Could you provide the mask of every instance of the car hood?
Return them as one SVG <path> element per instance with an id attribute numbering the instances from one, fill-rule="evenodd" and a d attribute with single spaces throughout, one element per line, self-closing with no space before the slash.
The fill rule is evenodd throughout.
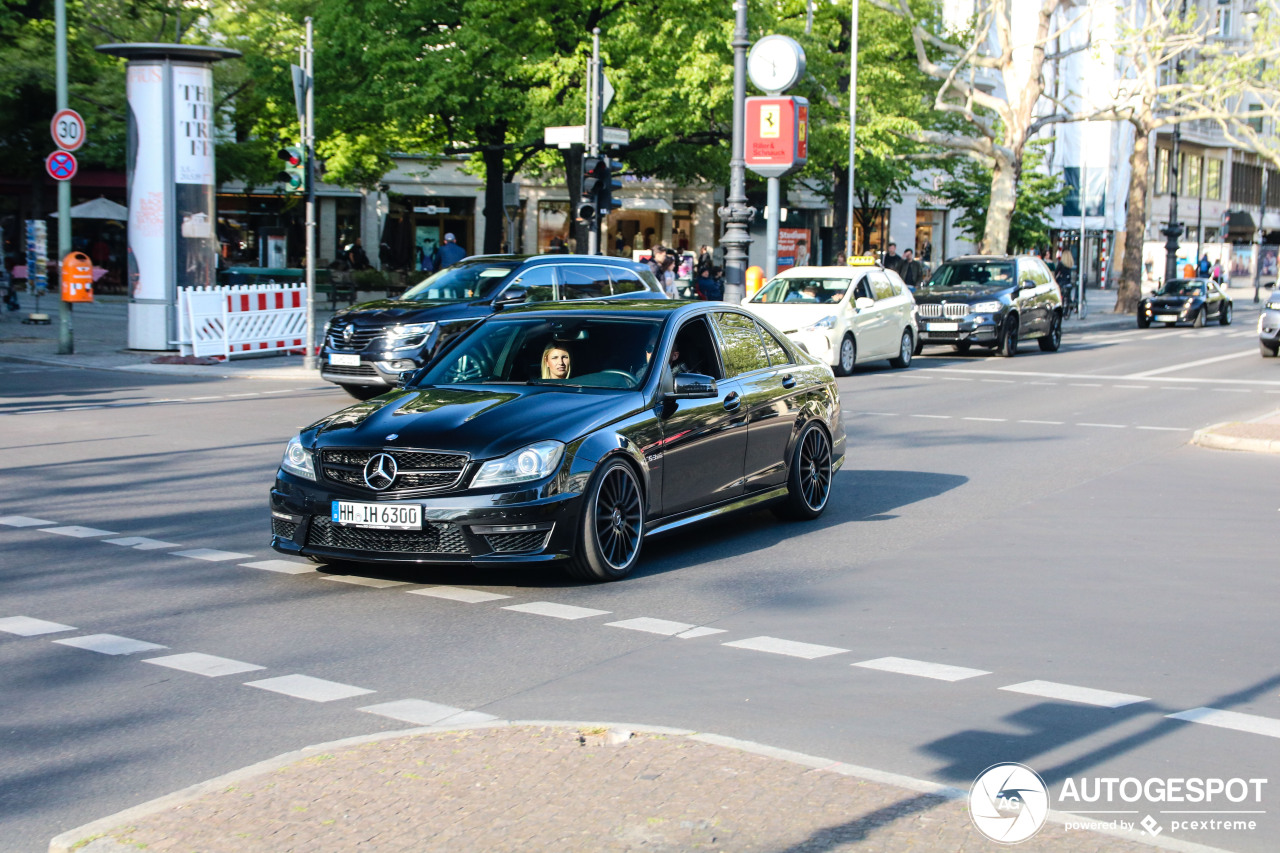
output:
<path id="1" fill-rule="evenodd" d="M 326 446 L 401 447 L 465 452 L 478 459 L 499 457 L 535 441 L 553 439 L 567 443 L 643 407 L 643 398 L 638 392 L 517 385 L 489 386 L 471 385 L 396 390 L 332 414 L 307 428 L 313 434 L 303 440 L 314 448 Z"/>
<path id="2" fill-rule="evenodd" d="M 488 301 L 420 301 L 389 299 L 383 299 L 358 304 L 334 314 L 334 322 L 352 322 L 358 325 L 374 325 L 378 326 L 447 320 L 472 316 L 485 316 L 492 312 L 492 307 Z"/>
<path id="3" fill-rule="evenodd" d="M 1197 301 L 1201 301 L 1205 298 L 1201 296 L 1174 296 L 1152 295 L 1141 300 L 1154 306 L 1169 307 L 1180 307 L 1186 303 L 1189 298 L 1193 303 Z"/>
<path id="4" fill-rule="evenodd" d="M 950 303 L 968 303 L 999 298 L 1010 295 L 1014 290 L 1013 286 L 985 285 L 975 285 L 968 287 L 931 287 L 923 284 L 915 289 L 914 298 L 917 303 L 940 303 L 944 301 Z"/>
<path id="5" fill-rule="evenodd" d="M 781 302 L 779 303 L 750 303 L 743 306 L 749 311 L 785 333 L 789 333 L 810 325 L 826 317 L 839 315 L 842 305 L 834 303 L 821 304 L 817 303 L 796 302 L 792 303 Z"/>

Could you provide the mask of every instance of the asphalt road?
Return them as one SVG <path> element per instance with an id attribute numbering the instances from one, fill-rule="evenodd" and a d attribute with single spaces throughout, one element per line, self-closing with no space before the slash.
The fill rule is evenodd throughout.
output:
<path id="1" fill-rule="evenodd" d="M 815 523 L 782 523 L 763 511 L 648 542 L 637 575 L 615 585 L 580 586 L 549 570 L 370 572 L 353 578 L 308 570 L 269 551 L 266 495 L 285 440 L 298 428 L 348 401 L 325 383 L 179 379 L 6 363 L 0 366 L 0 555 L 0 851 L 39 851 L 54 834 L 183 786 L 310 743 L 410 725 L 363 709 L 410 698 L 511 719 L 610 720 L 701 729 L 963 787 L 990 763 L 1021 760 L 1045 776 L 1059 809 L 1135 821 L 1151 814 L 1165 834 L 1236 850 L 1273 850 L 1280 822 L 1280 675 L 1273 544 L 1280 459 L 1190 447 L 1194 429 L 1280 409 L 1280 362 L 1260 359 L 1247 313 L 1227 328 L 1068 332 L 1062 352 L 1046 355 L 1029 342 L 1012 361 L 930 348 L 906 372 L 872 367 L 840 380 L 850 452 L 827 513 Z M 1260 801 L 1063 803 L 1063 783 L 1096 777 L 1266 779 Z M 145 661 L 194 652 L 261 668 L 208 676 Z M 1180 832 L 1173 820 L 1224 818 L 1170 811 L 1250 811 L 1255 830 Z M 57 641 L 101 633 L 165 647 L 120 649 L 112 639 L 89 641 L 99 652 Z M 325 680 L 251 686 L 287 674 Z M 317 700 L 298 697 L 299 686 L 334 691 Z"/>

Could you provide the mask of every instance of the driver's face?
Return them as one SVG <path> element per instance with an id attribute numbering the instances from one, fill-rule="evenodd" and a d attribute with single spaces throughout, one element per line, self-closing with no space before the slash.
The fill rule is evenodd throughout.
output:
<path id="1" fill-rule="evenodd" d="M 560 349 L 551 349 L 546 356 L 546 361 L 550 378 L 561 379 L 566 378 L 568 374 L 570 362 L 570 357 L 567 351 Z"/>

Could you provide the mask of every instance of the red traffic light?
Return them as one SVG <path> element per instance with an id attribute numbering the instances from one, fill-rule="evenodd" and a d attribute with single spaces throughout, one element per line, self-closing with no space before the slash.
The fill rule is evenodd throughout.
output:
<path id="1" fill-rule="evenodd" d="M 277 157 L 285 162 L 290 166 L 300 166 L 303 161 L 301 149 L 297 147 L 286 147 L 278 150 Z"/>

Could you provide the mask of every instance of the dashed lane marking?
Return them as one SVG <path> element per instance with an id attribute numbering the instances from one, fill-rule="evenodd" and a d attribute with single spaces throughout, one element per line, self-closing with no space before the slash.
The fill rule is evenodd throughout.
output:
<path id="1" fill-rule="evenodd" d="M 1056 421 L 1023 419 L 1016 422 L 1024 424 L 1045 425 L 1064 425 L 1064 422 Z"/>
<path id="2" fill-rule="evenodd" d="M 1067 383 L 1071 387 L 1103 387 L 1101 383 Z"/>
<path id="3" fill-rule="evenodd" d="M 91 538 L 107 536 L 119 536 L 116 532 L 81 526 L 72 525 L 59 527 L 45 528 L 41 529 L 41 532 L 52 533 L 59 535 L 77 538 Z"/>
<path id="4" fill-rule="evenodd" d="M 250 560 L 255 555 L 249 554 L 225 551 L 214 549 L 198 548 L 172 552 L 172 555 L 214 562 L 234 560 Z"/>
<path id="5" fill-rule="evenodd" d="M 410 594 L 420 595 L 445 599 L 467 603 L 479 603 L 509 598 L 512 596 L 472 589 L 444 586 L 437 586 L 423 589 L 411 590 Z"/>
<path id="6" fill-rule="evenodd" d="M 407 582 L 360 576 L 334 575 L 327 575 L 321 579 L 325 580 L 378 589 L 407 585 Z"/>
<path id="7" fill-rule="evenodd" d="M 357 710 L 416 725 L 426 726 L 435 724 L 468 725 L 492 721 L 499 718 L 481 712 L 471 711 L 418 699 L 405 699 L 360 708 Z"/>
<path id="8" fill-rule="evenodd" d="M 992 674 L 988 671 L 972 668 L 894 657 L 884 657 L 851 664 L 854 666 L 900 674 L 910 675 L 951 682 Z"/>
<path id="9" fill-rule="evenodd" d="M 166 646 L 110 634 L 94 634 L 84 636 L 53 640 L 54 643 L 83 649 L 109 655 L 128 655 L 146 651 L 151 651 L 168 648 Z"/>
<path id="10" fill-rule="evenodd" d="M 244 567 L 287 574 L 296 574 L 313 573 L 317 571 L 315 564 L 297 562 L 279 559 L 270 559 L 238 564 Z"/>
<path id="11" fill-rule="evenodd" d="M 764 652 L 808 659 L 815 659 L 837 654 L 848 653 L 849 649 L 793 641 L 767 636 L 762 636 L 724 643 L 724 646 Z"/>
<path id="12" fill-rule="evenodd" d="M 1103 380 L 1117 380 L 1122 381 L 1148 378 L 1164 383 L 1199 385 L 1279 386 L 1280 380 L 1257 380 L 1222 378 L 1177 377 L 1155 375 L 1167 371 L 1186 368 L 1216 361 L 1247 356 L 1258 357 L 1257 349 L 1252 349 L 1246 352 L 1204 361 L 1175 365 L 1154 371 L 1120 375 L 1098 374 L 1076 374 L 1023 370 L 1005 370 L 982 367 L 930 367 L 929 371 L 965 374 L 970 377 L 991 375 L 1016 377 L 1020 379 L 1050 379 L 1092 381 Z"/>
<path id="13" fill-rule="evenodd" d="M 78 630 L 74 627 L 50 621 L 23 616 L 0 618 L 0 631 L 20 636 L 35 636 L 60 632 Z"/>
<path id="14" fill-rule="evenodd" d="M 1078 422 L 1075 426 L 1098 428 L 1107 428 L 1122 429 L 1127 427 L 1127 425 L 1123 424 Z"/>
<path id="15" fill-rule="evenodd" d="M 952 415 L 924 414 L 911 414 L 910 417 L 926 419 L 951 419 Z"/>
<path id="16" fill-rule="evenodd" d="M 326 702 L 344 699 L 376 692 L 372 690 L 345 684 L 298 674 L 293 674 L 246 683 L 246 685 L 297 698 L 317 702 Z"/>
<path id="17" fill-rule="evenodd" d="M 1212 391 L 1220 393 L 1253 393 L 1253 389 L 1229 388 L 1213 388 Z"/>
<path id="18" fill-rule="evenodd" d="M 1117 384 L 1112 386 L 1114 388 L 1119 389 L 1142 390 L 1150 389 L 1150 386 L 1144 385 L 1127 385 Z"/>
<path id="19" fill-rule="evenodd" d="M 602 610 L 542 601 L 506 606 L 503 609 L 569 620 L 573 620 L 609 614 L 611 611 Z"/>
<path id="20" fill-rule="evenodd" d="M 1007 418 L 968 417 L 963 417 L 962 420 L 984 422 L 1006 422 Z"/>
<path id="21" fill-rule="evenodd" d="M 1201 707 L 1186 711 L 1165 715 L 1169 718 L 1276 738 L 1280 738 L 1280 720 L 1261 716 L 1206 707 Z"/>
<path id="22" fill-rule="evenodd" d="M 6 516 L 0 518 L 0 525 L 15 527 L 45 527 L 56 524 L 56 522 L 35 518 L 23 516 Z"/>
<path id="23" fill-rule="evenodd" d="M 133 548 L 139 550 L 155 550 L 182 547 L 177 543 L 167 542 L 146 537 L 132 536 L 114 539 L 103 539 L 106 543 Z"/>
<path id="24" fill-rule="evenodd" d="M 1120 693 L 1039 680 L 1035 680 L 999 687 L 1000 690 L 1048 698 L 1075 702 L 1110 708 L 1117 708 L 1136 703 L 1149 701 L 1148 697 Z"/>
<path id="25" fill-rule="evenodd" d="M 716 634 L 726 633 L 726 629 L 719 629 L 707 627 L 697 627 L 676 635 L 680 639 L 693 639 Z"/>
<path id="26" fill-rule="evenodd" d="M 648 617 L 640 617 L 605 624 L 609 627 L 615 627 L 663 635 L 672 636 L 692 630 L 695 626 L 691 624 Z"/>
<path id="27" fill-rule="evenodd" d="M 1138 426 L 1134 428 L 1141 430 L 1164 431 L 1190 431 L 1190 428 L 1158 426 Z"/>
<path id="28" fill-rule="evenodd" d="M 183 653 L 161 657 L 145 659 L 142 662 L 209 677 L 218 677 L 265 669 L 263 666 L 202 653 Z"/>

